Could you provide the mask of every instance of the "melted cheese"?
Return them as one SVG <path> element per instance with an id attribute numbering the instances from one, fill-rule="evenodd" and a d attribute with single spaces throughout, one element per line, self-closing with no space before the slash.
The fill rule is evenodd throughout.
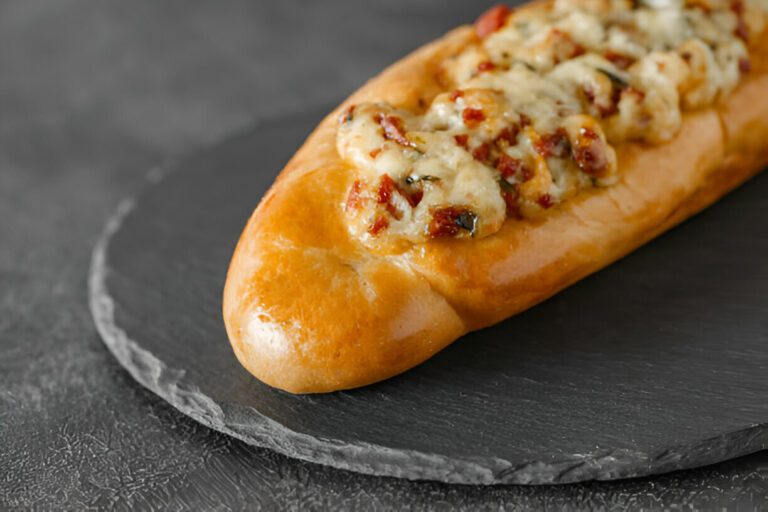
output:
<path id="1" fill-rule="evenodd" d="M 449 91 L 438 95 L 422 116 L 383 103 L 358 105 L 342 117 L 337 139 L 338 153 L 358 170 L 358 178 L 345 205 L 350 231 L 366 243 L 385 238 L 419 242 L 434 236 L 487 236 L 497 231 L 508 216 L 534 217 L 590 186 L 608 186 L 618 178 L 614 145 L 630 139 L 660 144 L 673 138 L 682 126 L 681 110 L 706 107 L 735 88 L 750 61 L 743 37 L 760 34 L 764 27 L 768 0 L 753 0 L 742 3 L 719 0 L 659 0 L 644 0 L 637 6 L 629 0 L 557 0 L 550 6 L 525 8 L 513 13 L 499 29 L 442 64 Z"/>

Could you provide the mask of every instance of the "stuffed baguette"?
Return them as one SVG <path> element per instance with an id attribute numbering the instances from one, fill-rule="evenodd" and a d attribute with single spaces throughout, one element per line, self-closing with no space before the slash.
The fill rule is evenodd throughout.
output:
<path id="1" fill-rule="evenodd" d="M 324 392 L 355 387 L 385 379 L 419 364 L 467 332 L 496 323 L 535 304 L 615 260 L 708 205 L 761 169 L 768 161 L 768 46 L 763 28 L 767 2 L 654 2 L 655 6 L 604 0 L 574 0 L 533 4 L 511 13 L 501 6 L 488 12 L 472 27 L 461 27 L 404 58 L 367 84 L 326 117 L 285 168 L 248 221 L 232 260 L 224 293 L 224 319 L 235 355 L 250 372 L 267 384 L 295 393 Z"/>

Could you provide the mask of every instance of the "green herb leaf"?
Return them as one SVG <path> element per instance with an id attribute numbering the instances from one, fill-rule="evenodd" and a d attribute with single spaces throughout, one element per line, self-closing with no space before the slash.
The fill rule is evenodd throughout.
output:
<path id="1" fill-rule="evenodd" d="M 611 81 L 615 85 L 621 87 L 625 87 L 629 86 L 629 83 L 620 77 L 613 73 L 609 71 L 602 68 L 596 68 L 596 70 L 606 75 Z"/>
<path id="2" fill-rule="evenodd" d="M 469 210 L 465 210 L 460 213 L 456 219 L 456 224 L 460 227 L 470 232 L 470 236 L 474 236 L 476 229 L 478 217 L 475 213 Z"/>

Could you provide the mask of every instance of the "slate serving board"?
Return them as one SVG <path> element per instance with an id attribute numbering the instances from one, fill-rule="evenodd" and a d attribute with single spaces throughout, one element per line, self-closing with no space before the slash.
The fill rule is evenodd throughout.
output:
<path id="1" fill-rule="evenodd" d="M 708 464 L 768 448 L 768 200 L 768 175 L 761 175 L 708 210 L 613 265 L 542 304 L 499 325 L 466 336 L 424 364 L 396 378 L 361 389 L 322 395 L 296 396 L 264 386 L 241 367 L 231 352 L 221 318 L 221 295 L 228 263 L 245 221 L 274 177 L 328 108 L 268 122 L 149 175 L 149 183 L 139 198 L 123 201 L 94 250 L 89 286 L 93 316 L 106 345 L 134 378 L 185 413 L 212 428 L 291 456 L 364 473 L 469 484 L 536 484 L 633 477 Z"/>

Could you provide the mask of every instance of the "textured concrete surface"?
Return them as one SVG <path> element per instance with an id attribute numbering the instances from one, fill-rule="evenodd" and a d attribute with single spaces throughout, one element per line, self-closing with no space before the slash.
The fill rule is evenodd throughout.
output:
<path id="1" fill-rule="evenodd" d="M 156 2 L 148 0 L 108 2 L 26 0 L 0 2 L 0 508 L 232 509 L 411 508 L 447 509 L 460 505 L 469 509 L 560 508 L 718 508 L 738 504 L 744 511 L 768 507 L 768 452 L 707 468 L 632 481 L 547 487 L 465 487 L 368 477 L 292 460 L 219 435 L 185 417 L 134 382 L 111 357 L 98 338 L 87 307 L 86 279 L 91 249 L 106 220 L 121 198 L 137 192 L 147 170 L 261 119 L 342 98 L 387 63 L 483 10 L 484 5 L 433 1 L 372 3 L 349 2 Z"/>

